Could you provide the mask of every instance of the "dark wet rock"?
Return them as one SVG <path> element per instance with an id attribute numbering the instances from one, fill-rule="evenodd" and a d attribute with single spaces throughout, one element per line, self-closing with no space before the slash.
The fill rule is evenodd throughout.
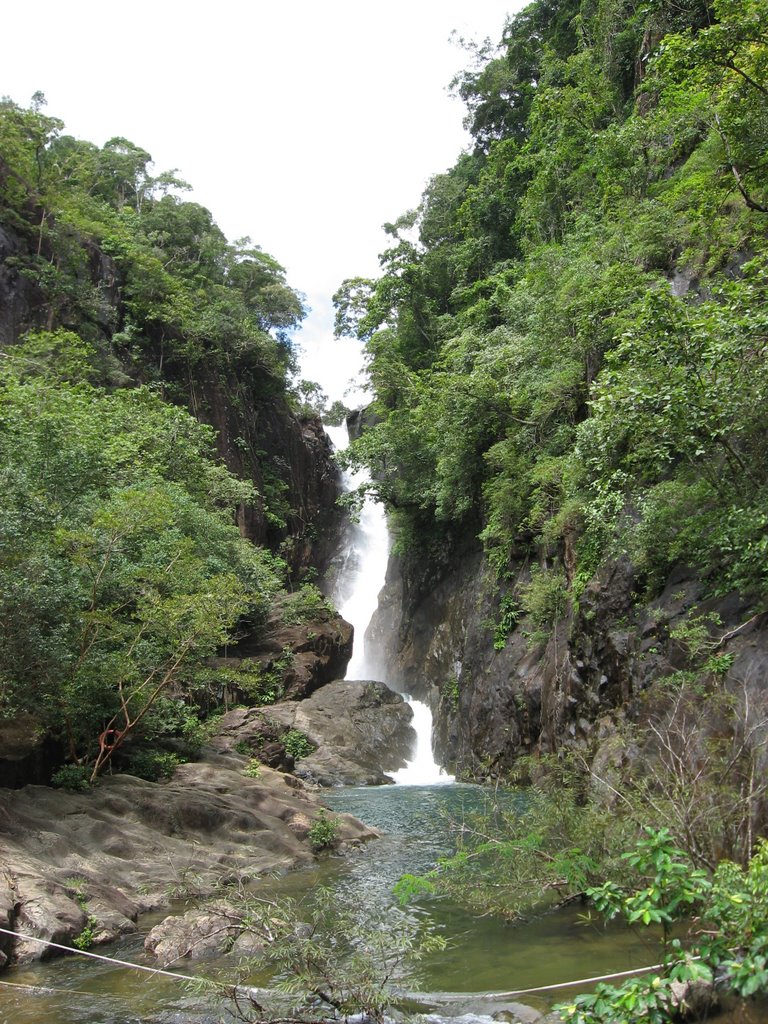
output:
<path id="1" fill-rule="evenodd" d="M 687 649 L 670 634 L 694 610 L 699 617 L 715 612 L 722 622 L 713 632 L 729 636 L 721 652 L 733 655 L 733 663 L 722 684 L 737 694 L 745 689 L 754 708 L 766 701 L 763 681 L 768 673 L 768 615 L 752 617 L 747 605 L 735 594 L 706 599 L 703 582 L 683 566 L 671 574 L 663 593 L 643 604 L 637 600 L 640 586 L 629 558 L 621 557 L 603 566 L 582 592 L 577 608 L 571 609 L 540 642 L 534 642 L 535 625 L 523 615 L 513 624 L 501 650 L 494 642 L 502 598 L 520 593 L 531 579 L 528 565 L 521 562 L 501 586 L 476 542 L 457 540 L 436 558 L 412 552 L 407 559 L 391 558 L 378 610 L 366 634 L 367 648 L 380 651 L 378 663 L 371 658 L 373 673 L 430 704 L 435 718 L 435 756 L 454 771 L 482 780 L 506 774 L 522 756 L 574 747 L 595 758 L 595 764 L 608 783 L 618 780 L 640 754 L 622 735 L 622 724 L 643 721 L 648 715 L 650 692 L 657 681 L 689 666 Z"/>
<path id="2" fill-rule="evenodd" d="M 285 702 L 265 708 L 235 709 L 223 717 L 213 746 L 222 751 L 247 746 L 260 758 L 264 749 L 272 757 L 276 756 L 274 747 L 289 730 L 298 730 L 307 737 L 315 750 L 295 762 L 294 772 L 297 776 L 322 786 L 351 785 L 376 785 L 391 782 L 385 773 L 395 771 L 404 766 L 414 748 L 415 734 L 411 724 L 412 712 L 400 695 L 378 682 L 352 682 L 338 680 L 321 688 L 304 701 Z"/>

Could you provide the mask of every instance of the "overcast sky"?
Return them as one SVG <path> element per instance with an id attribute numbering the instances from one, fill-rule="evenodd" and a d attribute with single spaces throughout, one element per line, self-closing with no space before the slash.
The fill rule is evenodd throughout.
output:
<path id="1" fill-rule="evenodd" d="M 198 8 L 175 0 L 137 0 L 123 5 L 96 0 L 38 0 L 33 5 L 9 4 L 3 12 L 4 55 L 0 67 L 0 92 L 25 106 L 37 89 L 49 100 L 46 112 L 65 121 L 67 132 L 101 145 L 113 136 L 124 136 L 152 153 L 156 172 L 175 168 L 195 188 L 192 197 L 207 207 L 230 240 L 247 235 L 286 266 L 290 284 L 305 294 L 312 311 L 297 339 L 304 350 L 303 374 L 319 381 L 331 397 L 341 397 L 360 360 L 355 343 L 330 342 L 332 327 L 331 295 L 346 276 L 375 275 L 386 238 L 380 226 L 417 204 L 428 177 L 449 167 L 469 141 L 462 128 L 463 104 L 446 93 L 448 82 L 470 57 L 448 39 L 453 28 L 466 38 L 499 40 L 507 13 L 524 6 L 516 0 L 384 0 L 288 0 L 208 3 Z"/>

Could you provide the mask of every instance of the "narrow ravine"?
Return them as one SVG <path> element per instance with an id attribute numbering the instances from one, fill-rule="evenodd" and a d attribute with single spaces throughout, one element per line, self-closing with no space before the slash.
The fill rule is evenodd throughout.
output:
<path id="1" fill-rule="evenodd" d="M 491 1014 L 518 1001 L 493 995 L 633 967 L 648 960 L 648 950 L 628 931 L 583 925 L 577 907 L 551 914 L 521 928 L 490 917 L 476 917 L 447 901 L 419 902 L 402 909 L 392 891 L 401 875 L 426 873 L 455 846 L 456 826 L 467 827 L 474 814 L 500 805 L 513 809 L 520 796 L 457 782 L 435 763 L 431 743 L 432 718 L 428 705 L 410 700 L 418 743 L 407 766 L 392 775 L 393 786 L 328 789 L 323 796 L 332 811 L 351 813 L 379 831 L 382 837 L 351 856 L 323 858 L 313 867 L 259 883 L 265 895 L 309 900 L 318 886 L 330 887 L 339 905 L 359 907 L 372 920 L 394 920 L 398 915 L 433 925 L 447 940 L 447 949 L 405 969 L 402 985 L 410 991 L 421 993 L 419 1001 L 449 1018 L 470 1012 L 490 1023 Z M 19 1024 L 208 1024 L 221 1020 L 221 1005 L 210 995 L 191 994 L 187 985 L 166 977 L 136 973 L 129 968 L 74 956 L 15 970 L 0 989 L 0 1022 Z M 355 627 L 356 640 L 347 680 L 366 679 L 375 654 L 366 648 L 365 635 L 386 571 L 389 543 L 384 510 L 369 500 L 348 545 L 338 586 L 343 614 Z M 142 938 L 163 914 L 142 918 L 140 932 L 97 953 L 146 964 Z M 209 978 L 221 969 L 236 970 L 235 964 L 184 961 L 179 970 Z M 543 995 L 525 997 L 531 1013 L 546 1010 L 552 1000 Z"/>
<path id="2" fill-rule="evenodd" d="M 344 568 L 337 583 L 337 597 L 341 597 L 340 612 L 356 629 L 353 652 L 345 677 L 348 681 L 373 678 L 371 665 L 381 663 L 370 648 L 371 638 L 365 634 L 377 607 L 379 593 L 384 585 L 391 542 L 384 508 L 369 496 L 364 502 L 358 522 L 350 531 L 343 560 Z M 456 780 L 434 761 L 432 742 L 432 712 L 427 704 L 404 695 L 413 712 L 412 724 L 417 738 L 412 758 L 405 767 L 391 775 L 397 785 L 427 785 L 452 783 Z M 337 450 L 344 450 L 349 440 L 346 425 L 326 428 Z M 341 483 L 348 492 L 366 481 L 365 472 L 345 472 Z"/>

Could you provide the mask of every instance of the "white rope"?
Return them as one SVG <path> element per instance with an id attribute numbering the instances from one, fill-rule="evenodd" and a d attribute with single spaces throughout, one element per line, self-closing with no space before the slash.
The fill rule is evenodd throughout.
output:
<path id="1" fill-rule="evenodd" d="M 474 995 L 489 998 L 509 998 L 522 995 L 568 988 L 642 974 L 663 969 L 664 963 L 640 968 L 566 982 L 505 992 L 452 994 L 442 997 L 444 1001 L 466 1000 Z M 204 979 L 138 964 L 74 948 L 36 937 L 1 928 L 0 933 L 29 941 L 33 941 L 74 954 L 152 974 L 198 983 Z M 268 991 L 251 986 L 233 985 L 216 982 L 209 984 L 254 994 Z M 13 983 L 0 982 L 9 985 Z"/>
<path id="2" fill-rule="evenodd" d="M 183 980 L 198 983 L 205 979 L 165 970 L 118 959 L 67 946 L 37 937 L 17 932 L 0 927 L 0 933 L 24 940 L 37 942 L 46 946 L 107 963 L 125 967 L 155 975 L 160 975 L 179 980 Z M 262 990 L 252 986 L 229 985 L 217 982 L 208 982 L 220 987 L 233 988 L 246 992 L 256 993 Z"/>
<path id="3" fill-rule="evenodd" d="M 524 989 L 508 992 L 492 993 L 493 998 L 507 998 L 520 995 L 573 987 L 646 973 L 662 969 L 665 964 L 658 964 L 645 967 L 599 976 L 567 982 Z"/>

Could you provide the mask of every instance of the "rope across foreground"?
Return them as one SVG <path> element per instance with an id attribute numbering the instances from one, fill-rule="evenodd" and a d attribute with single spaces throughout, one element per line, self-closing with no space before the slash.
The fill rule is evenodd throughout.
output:
<path id="1" fill-rule="evenodd" d="M 564 982 L 523 989 L 501 992 L 443 994 L 439 997 L 442 1002 L 464 1000 L 474 995 L 487 998 L 510 998 L 518 996 L 575 987 L 653 972 L 662 968 L 663 963 L 619 972 Z M 207 979 L 139 964 L 75 948 L 51 941 L 0 927 L 0 933 L 27 941 L 31 941 L 72 954 L 154 975 L 158 975 L 184 981 L 198 983 Z M 253 986 L 231 985 L 210 981 L 213 986 L 254 994 L 266 994 L 268 990 L 258 988 Z M 23 985 L 10 982 L 0 981 L 0 985 L 38 992 L 53 992 L 58 991 L 43 986 Z M 419 998 L 419 994 L 411 993 L 412 998 Z"/>

